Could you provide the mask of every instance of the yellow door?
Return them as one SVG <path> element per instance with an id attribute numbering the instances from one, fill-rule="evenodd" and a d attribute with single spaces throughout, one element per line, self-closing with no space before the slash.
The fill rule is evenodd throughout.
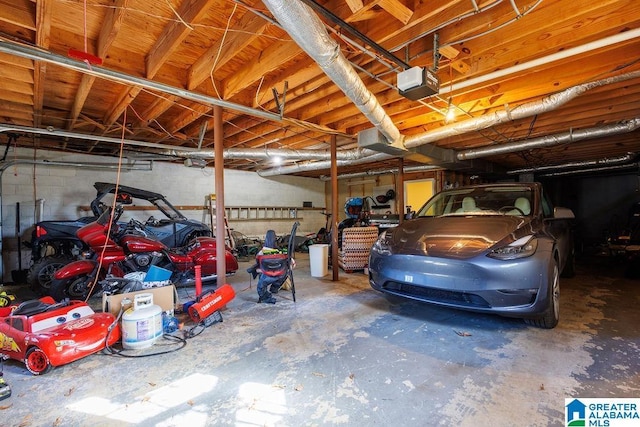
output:
<path id="1" fill-rule="evenodd" d="M 405 206 L 405 212 L 406 214 L 406 209 L 409 205 L 411 211 L 418 211 L 423 204 L 434 194 L 434 186 L 435 180 L 431 179 L 427 179 L 425 180 L 405 181 L 404 184 Z"/>

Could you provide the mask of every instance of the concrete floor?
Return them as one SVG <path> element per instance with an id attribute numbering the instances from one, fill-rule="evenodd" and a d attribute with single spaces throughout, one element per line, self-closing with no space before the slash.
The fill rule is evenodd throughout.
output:
<path id="1" fill-rule="evenodd" d="M 343 274 L 340 282 L 310 277 L 308 255 L 298 254 L 295 274 L 297 303 L 292 301 L 290 292 L 280 293 L 276 305 L 256 304 L 255 280 L 251 289 L 243 262 L 237 275 L 228 279 L 238 294 L 223 313 L 224 322 L 211 326 L 174 354 L 142 358 L 125 358 L 96 354 L 56 369 L 41 377 L 32 376 L 20 362 L 5 361 L 4 375 L 14 394 L 0 403 L 0 426 L 198 426 L 221 425 L 246 426 L 313 426 L 317 425 L 382 426 L 513 426 L 563 426 L 565 397 L 640 397 L 640 322 L 638 280 L 624 279 L 621 267 L 611 268 L 606 262 L 592 261 L 579 265 L 577 277 L 561 281 L 561 320 L 557 329 L 543 330 L 529 327 L 519 320 L 446 309 L 385 296 L 371 290 L 363 273 Z M 151 347 L 157 351 L 162 341 Z"/>

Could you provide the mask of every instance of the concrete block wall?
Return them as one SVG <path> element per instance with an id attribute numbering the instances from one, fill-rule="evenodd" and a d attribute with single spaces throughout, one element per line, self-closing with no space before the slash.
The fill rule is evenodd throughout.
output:
<path id="1" fill-rule="evenodd" d="M 15 160 L 29 160 L 34 158 L 32 150 L 20 149 L 8 153 L 0 180 L 2 255 L 2 268 L 0 275 L 4 282 L 11 282 L 11 270 L 26 269 L 30 266 L 30 251 L 22 247 L 19 263 L 16 213 L 18 203 L 20 210 L 20 238 L 22 242 L 31 240 L 31 231 L 36 220 L 68 220 L 92 214 L 79 208 L 88 205 L 95 196 L 94 182 L 116 182 L 116 171 L 97 168 L 93 164 L 113 164 L 117 162 L 116 158 L 37 151 L 37 161 L 48 160 L 51 165 L 13 164 Z M 318 179 L 287 176 L 264 178 L 252 172 L 225 170 L 225 189 L 224 200 L 226 206 L 281 206 L 302 207 L 302 201 L 311 201 L 314 207 L 325 207 L 325 184 Z M 205 205 L 208 196 L 215 193 L 214 168 L 188 168 L 183 165 L 163 162 L 153 162 L 151 171 L 122 171 L 120 178 L 120 184 L 161 193 L 174 205 Z M 230 227 L 251 237 L 263 237 L 267 229 L 274 229 L 278 235 L 289 233 L 295 220 L 280 220 L 232 221 Z M 305 234 L 314 232 L 324 225 L 325 217 L 318 211 L 300 211 L 298 217 L 300 221 L 299 234 Z M 209 213 L 203 210 L 184 210 L 185 216 L 210 224 Z M 72 163 L 68 166 L 52 165 L 59 162 Z M 74 166 L 79 164 L 92 165 L 88 168 Z M 142 212 L 147 217 L 154 213 Z"/>

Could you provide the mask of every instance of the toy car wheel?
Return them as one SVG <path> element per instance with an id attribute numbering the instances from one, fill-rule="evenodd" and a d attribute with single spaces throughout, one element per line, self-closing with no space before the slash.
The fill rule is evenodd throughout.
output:
<path id="1" fill-rule="evenodd" d="M 47 356 L 40 348 L 36 347 L 32 347 L 26 352 L 25 359 L 25 364 L 27 368 L 32 374 L 37 375 L 41 375 L 47 373 L 52 367 Z"/>

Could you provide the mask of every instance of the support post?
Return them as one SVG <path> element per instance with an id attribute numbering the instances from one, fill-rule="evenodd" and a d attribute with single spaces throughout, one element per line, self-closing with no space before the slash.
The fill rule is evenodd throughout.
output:
<path id="1" fill-rule="evenodd" d="M 402 224 L 404 220 L 406 209 L 405 210 L 404 181 L 404 162 L 402 156 L 399 160 L 398 173 L 398 178 L 396 184 L 396 191 L 397 197 L 396 202 L 399 208 L 399 223 Z"/>
<path id="2" fill-rule="evenodd" d="M 337 167 L 337 135 L 331 135 L 331 199 L 332 209 L 331 240 L 332 276 L 332 281 L 339 281 L 338 245 L 338 190 Z"/>
<path id="3" fill-rule="evenodd" d="M 214 105 L 213 109 L 214 115 L 214 167 L 216 203 L 216 249 L 217 287 L 221 286 L 225 283 L 226 275 L 226 263 L 225 236 L 224 211 L 225 213 L 224 198 L 224 156 L 223 133 L 223 121 L 222 117 L 223 111 L 222 106 Z"/>

